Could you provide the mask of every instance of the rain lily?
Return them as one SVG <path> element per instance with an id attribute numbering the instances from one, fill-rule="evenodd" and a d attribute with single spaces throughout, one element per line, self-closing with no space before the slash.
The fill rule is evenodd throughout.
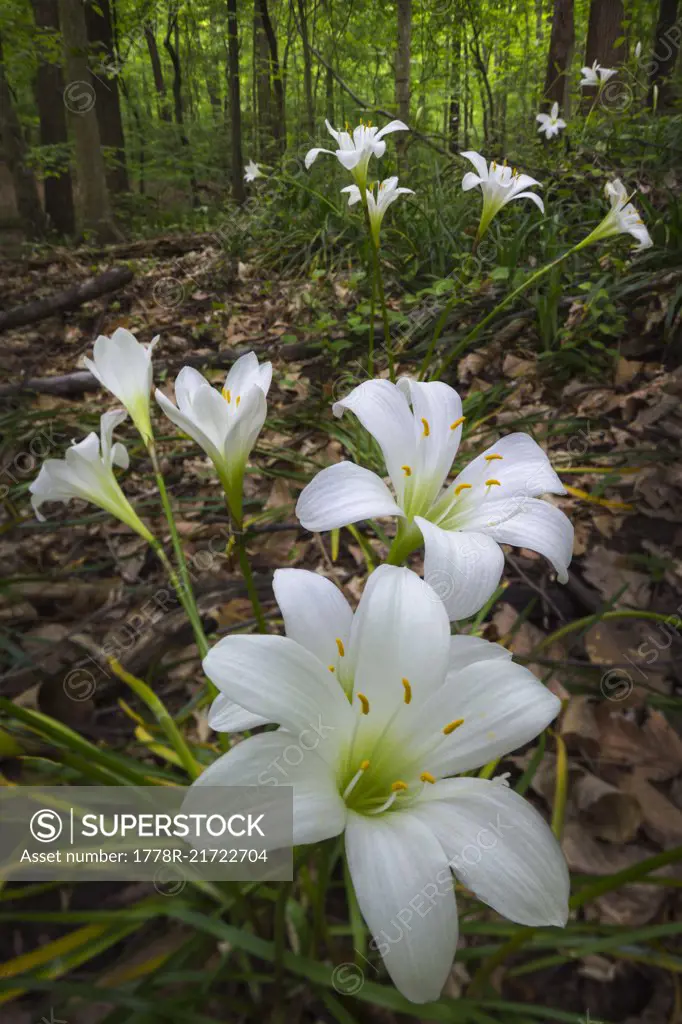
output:
<path id="1" fill-rule="evenodd" d="M 152 351 L 158 340 L 158 335 L 147 345 L 140 343 L 131 332 L 124 328 L 117 328 L 111 337 L 99 336 L 94 343 L 93 359 L 84 359 L 84 364 L 102 385 L 116 396 L 126 408 L 146 444 L 153 438 L 150 417 L 150 394 L 152 383 Z"/>
<path id="2" fill-rule="evenodd" d="M 366 191 L 367 203 L 371 230 L 376 244 L 378 247 L 381 223 L 388 207 L 402 194 L 414 194 L 413 190 L 403 187 L 398 187 L 398 176 L 393 176 L 379 183 L 375 197 L 374 186 L 369 186 Z M 341 189 L 341 193 L 349 193 L 348 205 L 351 206 L 361 201 L 362 195 L 357 185 L 353 184 Z"/>
<path id="3" fill-rule="evenodd" d="M 397 988 L 415 1004 L 437 999 L 450 971 L 457 946 L 458 922 L 452 875 L 501 914 L 520 924 L 565 926 L 568 913 L 569 878 L 561 850 L 547 825 L 531 805 L 499 780 L 451 776 L 476 769 L 532 740 L 560 711 L 560 701 L 498 645 L 467 636 L 450 637 L 448 619 L 434 591 L 410 570 L 384 565 L 371 574 L 355 615 L 331 583 L 303 570 L 280 570 L 276 575 L 277 598 L 282 605 L 288 636 L 235 635 L 222 639 L 203 660 L 204 671 L 229 700 L 281 728 L 243 740 L 207 768 L 193 786 L 283 785 L 293 787 L 295 844 L 315 843 L 344 833 L 347 862 L 360 908 L 373 936 L 372 948 L 380 953 Z"/>
<path id="4" fill-rule="evenodd" d="M 642 50 L 642 45 L 641 41 L 638 41 L 635 47 L 634 54 L 635 59 L 638 61 L 641 56 Z"/>
<path id="5" fill-rule="evenodd" d="M 337 132 L 326 119 L 325 126 L 340 148 L 335 151 L 322 148 L 314 148 L 308 151 L 305 158 L 305 165 L 308 170 L 321 152 L 330 153 L 336 156 L 340 163 L 351 172 L 357 186 L 362 190 L 366 189 L 369 160 L 373 155 L 379 158 L 385 153 L 386 144 L 382 137 L 396 131 L 409 131 L 409 127 L 399 120 L 393 120 L 381 129 L 362 123 L 352 131 L 352 136 L 349 130 Z"/>
<path id="6" fill-rule="evenodd" d="M 94 431 L 67 450 L 64 459 L 49 459 L 44 462 L 37 477 L 29 487 L 32 505 L 38 519 L 43 521 L 44 517 L 39 510 L 44 502 L 67 502 L 73 498 L 79 498 L 96 505 L 128 525 L 150 543 L 155 539 L 140 520 L 119 486 L 113 471 L 114 465 L 126 469 L 129 463 L 128 453 L 121 442 L 112 443 L 113 430 L 128 416 L 125 410 L 113 410 L 102 414 L 100 422 L 101 438 Z"/>
<path id="7" fill-rule="evenodd" d="M 265 176 L 261 172 L 259 164 L 249 160 L 245 168 L 244 180 L 248 183 L 253 182 L 256 178 Z"/>
<path id="8" fill-rule="evenodd" d="M 223 389 L 219 392 L 193 367 L 183 367 L 174 383 L 177 406 L 157 388 L 154 396 L 168 418 L 199 444 L 214 464 L 234 516 L 240 522 L 242 513 L 242 485 L 247 460 L 265 421 L 267 405 L 266 396 L 271 383 L 272 367 L 270 361 L 259 365 L 255 352 L 249 352 L 237 360 L 227 375 Z"/>
<path id="9" fill-rule="evenodd" d="M 539 124 L 538 132 L 544 132 L 546 138 L 551 139 L 554 135 L 558 135 L 561 129 L 566 128 L 566 122 L 558 116 L 559 112 L 559 106 L 558 102 L 554 102 L 552 106 L 550 114 L 542 113 L 536 114 L 536 120 Z"/>
<path id="10" fill-rule="evenodd" d="M 595 60 L 591 67 L 584 67 L 580 69 L 583 77 L 579 83 L 581 87 L 587 86 L 602 89 L 603 87 L 610 78 L 617 74 L 617 69 L 611 69 L 603 67 Z"/>
<path id="11" fill-rule="evenodd" d="M 544 214 L 544 205 L 542 199 L 536 194 L 526 190 L 530 187 L 537 185 L 542 187 L 538 181 L 528 175 L 520 173 L 507 166 L 506 162 L 502 164 L 492 161 L 489 166 L 483 156 L 473 151 L 465 151 L 459 154 L 467 159 L 474 165 L 476 172 L 467 172 L 462 179 L 462 191 L 467 191 L 480 185 L 483 196 L 483 206 L 477 236 L 477 240 L 482 237 L 493 218 L 503 206 L 515 199 L 526 198 L 532 200 Z"/>
<path id="12" fill-rule="evenodd" d="M 440 593 L 451 619 L 464 619 L 480 610 L 498 586 L 505 560 L 499 544 L 507 543 L 535 550 L 550 560 L 561 582 L 566 582 L 573 544 L 573 526 L 561 511 L 538 497 L 546 493 L 563 494 L 565 490 L 542 449 L 527 435 L 519 432 L 502 438 L 466 466 L 446 489 L 444 485 L 458 448 L 464 420 L 461 401 L 456 391 L 443 382 L 415 382 L 404 378 L 394 385 L 385 380 L 366 381 L 333 406 L 335 416 L 351 409 L 381 447 L 394 494 L 377 474 L 346 460 L 322 470 L 302 491 L 295 510 L 303 526 L 312 531 L 329 530 L 372 517 L 393 516 L 401 517 L 390 560 L 398 562 L 425 542 L 424 578 Z"/>
<path id="13" fill-rule="evenodd" d="M 631 197 L 620 179 L 615 179 L 605 185 L 605 192 L 611 203 L 611 209 L 604 219 L 583 242 L 580 247 L 623 233 L 629 233 L 639 242 L 634 251 L 639 251 L 651 247 L 653 243 L 648 231 L 634 205 L 628 201 Z"/>

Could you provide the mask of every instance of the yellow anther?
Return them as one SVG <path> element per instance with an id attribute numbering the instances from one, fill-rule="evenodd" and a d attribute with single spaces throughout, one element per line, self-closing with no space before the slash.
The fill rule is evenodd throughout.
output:
<path id="1" fill-rule="evenodd" d="M 407 465 L 402 465 L 401 468 L 407 477 L 411 476 L 412 472 L 411 466 Z"/>
<path id="2" fill-rule="evenodd" d="M 463 483 L 456 486 L 454 492 L 455 496 L 459 496 L 459 495 L 463 490 L 472 488 L 472 485 L 468 483 Z"/>
<path id="3" fill-rule="evenodd" d="M 450 426 L 450 430 L 454 430 L 456 429 L 465 422 L 466 418 L 465 416 L 461 416 L 461 417 L 454 421 Z"/>
<path id="4" fill-rule="evenodd" d="M 430 427 L 427 419 L 422 416 L 421 420 L 423 427 L 423 436 L 427 438 L 430 434 Z"/>
<path id="5" fill-rule="evenodd" d="M 328 668 L 329 671 L 333 673 L 335 672 L 335 666 L 331 665 L 329 665 Z"/>
<path id="6" fill-rule="evenodd" d="M 404 688 L 404 700 L 405 704 L 410 704 L 412 697 L 412 693 L 411 686 L 408 679 L 403 677 L 402 680 L 402 684 Z"/>
<path id="7" fill-rule="evenodd" d="M 426 771 L 420 774 L 420 780 L 425 783 L 435 784 L 436 778 L 429 772 Z"/>
<path id="8" fill-rule="evenodd" d="M 335 640 L 339 655 L 342 657 L 345 655 L 345 650 L 343 642 L 339 637 Z"/>
<path id="9" fill-rule="evenodd" d="M 496 479 L 490 479 L 486 481 L 485 482 L 485 486 L 487 487 L 495 485 L 497 486 L 501 486 L 500 481 Z"/>
<path id="10" fill-rule="evenodd" d="M 361 710 L 362 714 L 367 715 L 370 710 L 370 705 L 368 699 L 365 695 L 361 693 L 357 693 L 357 697 L 361 704 Z"/>
<path id="11" fill-rule="evenodd" d="M 502 460 L 503 458 L 501 455 L 493 453 L 485 456 L 485 461 L 489 463 L 492 461 L 497 460 Z"/>
<path id="12" fill-rule="evenodd" d="M 370 764 L 369 760 L 366 759 L 361 762 L 360 766 L 360 770 L 365 771 L 369 768 Z"/>
<path id="13" fill-rule="evenodd" d="M 457 729 L 464 723 L 464 719 L 457 719 L 445 726 L 442 731 L 444 735 L 449 735 Z"/>
<path id="14" fill-rule="evenodd" d="M 223 388 L 222 392 L 223 396 L 229 404 L 231 401 L 231 393 L 229 389 Z"/>
<path id="15" fill-rule="evenodd" d="M 408 784 L 401 780 L 397 780 L 391 784 L 391 791 L 395 793 L 400 791 L 404 791 L 408 790 Z"/>
<path id="16" fill-rule="evenodd" d="M 241 396 L 237 396 L 236 401 L 236 407 L 238 407 L 240 403 L 241 399 Z"/>

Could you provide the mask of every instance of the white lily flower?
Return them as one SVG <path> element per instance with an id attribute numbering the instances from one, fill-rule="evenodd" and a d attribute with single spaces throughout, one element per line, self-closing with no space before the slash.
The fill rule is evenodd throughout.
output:
<path id="1" fill-rule="evenodd" d="M 638 41 L 635 47 L 634 52 L 634 56 L 637 61 L 641 57 L 642 49 L 642 45 L 641 41 Z"/>
<path id="2" fill-rule="evenodd" d="M 305 158 L 305 166 L 308 170 L 320 153 L 329 153 L 336 156 L 340 163 L 351 172 L 357 185 L 363 190 L 366 186 L 369 161 L 372 156 L 382 157 L 387 146 L 383 139 L 384 135 L 397 131 L 409 131 L 408 126 L 399 120 L 394 120 L 380 129 L 363 123 L 354 129 L 352 135 L 348 130 L 337 132 L 326 119 L 325 121 L 327 129 L 340 148 L 336 151 L 322 148 L 314 148 L 308 151 Z"/>
<path id="3" fill-rule="evenodd" d="M 415 1004 L 438 999 L 457 951 L 458 923 L 452 873 L 483 901 L 511 920 L 530 926 L 565 925 L 568 913 L 569 876 L 560 848 L 545 822 L 532 806 L 504 784 L 473 777 L 451 778 L 504 755 L 537 736 L 560 711 L 560 701 L 497 645 L 466 636 L 450 637 L 448 619 L 434 591 L 410 570 L 384 565 L 371 574 L 354 616 L 331 583 L 303 570 L 278 571 L 276 585 L 290 637 L 233 635 L 218 642 L 203 661 L 204 670 L 226 698 L 281 728 L 241 741 L 206 769 L 193 786 L 280 785 L 293 787 L 295 844 L 315 843 L 344 833 L 348 866 L 362 913 L 373 935 L 372 948 L 380 953 L 397 988 Z"/>
<path id="4" fill-rule="evenodd" d="M 465 467 L 449 487 L 443 489 L 460 442 L 464 418 L 459 394 L 443 382 L 417 382 L 402 378 L 396 386 L 385 380 L 366 381 L 332 407 L 337 416 L 350 409 L 377 441 L 383 453 L 394 494 L 377 474 L 346 460 L 322 470 L 301 492 L 295 511 L 303 526 L 312 531 L 329 530 L 372 517 L 399 516 L 398 542 L 403 557 L 425 543 L 424 577 L 440 593 L 451 619 L 463 619 L 479 611 L 498 587 L 505 559 L 499 544 L 507 543 L 535 550 L 550 560 L 561 582 L 565 582 L 573 548 L 573 526 L 561 511 L 538 497 L 546 493 L 565 494 L 564 488 L 540 446 L 527 435 L 520 432 L 503 437 Z"/>
<path id="5" fill-rule="evenodd" d="M 111 392 L 126 408 L 145 443 L 153 439 L 150 417 L 150 393 L 152 385 L 152 352 L 160 336 L 155 337 L 149 345 L 140 343 L 131 332 L 124 328 L 117 328 L 111 337 L 99 335 L 94 344 L 93 359 L 84 358 L 83 363 L 103 386 Z"/>
<path id="6" fill-rule="evenodd" d="M 260 169 L 260 165 L 252 161 L 250 161 L 246 164 L 244 178 L 247 183 L 253 182 L 256 178 L 264 176 Z"/>
<path id="7" fill-rule="evenodd" d="M 64 459 L 49 459 L 44 462 L 37 477 L 30 485 L 31 502 L 37 517 L 41 522 L 45 518 L 38 509 L 45 502 L 67 502 L 75 497 L 96 505 L 128 525 L 150 543 L 154 538 L 142 523 L 118 484 L 113 469 L 114 465 L 126 470 L 130 462 L 125 446 L 121 442 L 112 443 L 113 430 L 128 416 L 126 410 L 113 410 L 102 414 L 100 422 L 100 436 L 93 432 L 67 450 Z"/>
<path id="8" fill-rule="evenodd" d="M 401 194 L 414 194 L 414 190 L 404 187 L 398 187 L 398 176 L 393 176 L 382 181 L 378 184 L 376 197 L 373 186 L 369 186 L 366 191 L 367 202 L 370 225 L 375 242 L 378 246 L 381 225 L 387 209 Z M 352 206 L 362 200 L 362 194 L 357 185 L 353 184 L 341 189 L 342 193 L 348 193 L 348 205 Z"/>
<path id="9" fill-rule="evenodd" d="M 550 114 L 542 113 L 536 114 L 536 120 L 539 124 L 538 132 L 543 132 L 546 138 L 550 139 L 554 136 L 559 134 L 560 130 L 566 127 L 566 122 L 558 116 L 559 112 L 559 106 L 558 102 L 554 102 L 552 106 Z"/>
<path id="10" fill-rule="evenodd" d="M 247 461 L 265 421 L 267 408 L 266 398 L 272 378 L 272 366 L 269 361 L 259 365 L 255 352 L 250 352 L 240 357 L 228 372 L 223 389 L 220 393 L 193 367 L 183 367 L 175 381 L 175 395 L 177 406 L 158 389 L 155 393 L 156 400 L 169 419 L 199 444 L 214 464 L 234 515 L 241 520 L 243 478 Z"/>
<path id="11" fill-rule="evenodd" d="M 459 154 L 469 160 L 474 166 L 477 172 L 467 172 L 462 179 L 462 191 L 467 191 L 480 185 L 483 196 L 483 206 L 477 236 L 480 240 L 493 218 L 503 206 L 513 200 L 523 198 L 530 199 L 544 214 L 544 205 L 540 196 L 526 189 L 535 185 L 542 187 L 537 180 L 528 175 L 520 173 L 507 166 L 506 161 L 502 165 L 493 160 L 489 166 L 483 156 L 473 151 L 465 151 Z"/>
<path id="12" fill-rule="evenodd" d="M 581 246 L 589 244 L 623 233 L 629 233 L 639 242 L 634 251 L 641 251 L 652 246 L 653 242 L 645 225 L 635 206 L 629 201 L 631 197 L 620 179 L 615 179 L 605 185 L 605 192 L 611 203 L 611 209 L 604 219 L 584 241 Z"/>
<path id="13" fill-rule="evenodd" d="M 579 84 L 582 88 L 586 86 L 593 87 L 602 88 L 610 78 L 617 74 L 617 69 L 611 69 L 603 67 L 595 60 L 591 67 L 584 67 L 580 69 L 583 76 Z"/>

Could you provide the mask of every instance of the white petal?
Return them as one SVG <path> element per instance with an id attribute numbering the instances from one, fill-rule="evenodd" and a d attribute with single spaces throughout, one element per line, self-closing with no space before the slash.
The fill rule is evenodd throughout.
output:
<path id="1" fill-rule="evenodd" d="M 421 531 L 425 541 L 424 579 L 435 591 L 442 601 L 451 620 L 464 619 L 478 612 L 492 595 L 499 584 L 504 565 L 504 556 L 498 544 L 490 537 L 480 532 L 457 530 L 445 530 L 420 517 L 415 517 L 415 522 Z"/>
<path id="2" fill-rule="evenodd" d="M 462 183 L 462 190 L 465 192 L 483 184 L 484 180 L 473 172 L 468 172 L 463 176 Z"/>
<path id="3" fill-rule="evenodd" d="M 196 422 L 194 418 L 181 411 L 161 390 L 155 389 L 155 398 L 166 416 L 185 433 L 193 439 L 206 453 L 215 464 L 222 465 L 222 443 L 219 448 L 214 441 Z"/>
<path id="4" fill-rule="evenodd" d="M 410 1002 L 421 1003 L 438 999 L 451 968 L 457 944 L 457 913 L 450 870 L 440 843 L 423 823 L 408 812 L 366 817 L 349 812 L 346 830 L 346 844 L 348 864 L 361 911 L 373 936 L 372 947 L 380 952 L 395 986 Z"/>
<path id="5" fill-rule="evenodd" d="M 402 680 L 406 678 L 411 688 L 410 715 L 443 683 L 448 665 L 450 635 L 448 619 L 443 606 L 432 590 L 415 573 L 405 568 L 383 565 L 370 575 L 352 623 L 349 656 L 354 667 L 355 691 L 363 693 L 369 700 L 371 711 L 367 717 L 367 728 L 376 728 L 379 720 L 392 713 L 404 703 L 405 693 Z"/>
<path id="6" fill-rule="evenodd" d="M 545 113 L 540 113 L 536 115 L 536 120 L 541 126 L 546 127 L 550 121 L 549 115 Z M 541 128 L 537 130 L 542 130 Z"/>
<path id="7" fill-rule="evenodd" d="M 355 721 L 355 716 L 343 691 L 329 671 L 307 650 L 292 640 L 278 636 L 258 636 L 236 635 L 224 638 L 211 649 L 203 662 L 204 672 L 220 690 L 242 707 L 284 727 L 297 736 L 301 743 L 317 744 L 314 748 L 327 762 L 332 763 Z"/>
<path id="8" fill-rule="evenodd" d="M 260 374 L 260 369 L 257 357 L 254 352 L 249 352 L 238 358 L 231 368 L 225 380 L 224 389 L 231 391 L 232 401 L 236 401 L 236 397 L 243 396 L 245 392 L 253 386 L 260 386 L 261 381 Z"/>
<path id="9" fill-rule="evenodd" d="M 525 198 L 532 200 L 542 213 L 544 213 L 544 203 L 540 196 L 530 191 L 526 191 L 517 193 L 509 197 L 510 201 L 513 200 Z"/>
<path id="10" fill-rule="evenodd" d="M 335 152 L 327 149 L 318 147 L 310 149 L 307 153 L 304 160 L 305 168 L 309 169 L 312 164 L 320 153 L 327 153 L 335 156 Z"/>
<path id="11" fill-rule="evenodd" d="M 101 453 L 102 461 L 106 464 L 110 466 L 113 460 L 113 430 L 127 418 L 128 412 L 125 410 L 111 410 L 103 414 L 100 419 Z"/>
<path id="12" fill-rule="evenodd" d="M 236 704 L 227 697 L 221 693 L 215 699 L 211 705 L 208 716 L 208 724 L 215 732 L 240 732 L 250 730 L 269 723 L 267 719 L 248 711 Z"/>
<path id="13" fill-rule="evenodd" d="M 487 531 L 496 541 L 530 549 L 544 555 L 552 564 L 557 573 L 560 582 L 565 583 L 569 577 L 567 571 L 572 557 L 574 536 L 574 529 L 572 523 L 562 511 L 548 502 L 536 499 L 528 499 L 520 513 L 496 526 L 491 526 Z"/>
<path id="14" fill-rule="evenodd" d="M 346 461 L 332 465 L 321 471 L 303 490 L 296 505 L 296 514 L 304 527 L 311 531 L 329 530 L 370 518 L 388 516 L 403 516 L 403 512 L 396 503 L 386 485 L 376 474 L 353 463 Z"/>
<path id="15" fill-rule="evenodd" d="M 425 800 L 413 810 L 438 838 L 456 876 L 484 902 L 508 919 L 527 926 L 565 926 L 568 917 L 569 875 L 560 847 L 548 826 L 531 804 L 507 787 L 496 782 L 475 778 L 446 780 L 426 787 Z"/>
<path id="16" fill-rule="evenodd" d="M 410 131 L 409 127 L 403 122 L 400 120 L 394 119 L 378 131 L 374 139 L 381 139 L 384 135 L 398 131 Z"/>
<path id="17" fill-rule="evenodd" d="M 460 155 L 471 162 L 475 168 L 476 171 L 482 180 L 487 180 L 488 176 L 488 163 L 482 155 L 474 151 L 464 151 L 460 153 Z"/>
<path id="18" fill-rule="evenodd" d="M 413 472 L 414 481 L 424 502 L 423 509 L 427 509 L 438 494 L 451 468 L 461 437 L 462 424 L 453 430 L 451 425 L 462 418 L 462 404 L 458 393 L 448 385 L 439 381 L 421 383 L 402 377 L 397 385 L 411 401 L 416 431 L 417 460 Z"/>
<path id="19" fill-rule="evenodd" d="M 339 150 L 334 154 L 342 165 L 348 170 L 354 169 L 360 162 L 363 158 L 364 155 L 362 151 L 352 150 Z"/>
<path id="20" fill-rule="evenodd" d="M 267 401 L 264 393 L 259 384 L 254 384 L 242 393 L 240 402 L 228 422 L 229 428 L 224 444 L 223 453 L 229 471 L 241 470 L 249 456 L 263 427 L 267 413 Z M 213 393 L 219 401 L 224 402 L 215 390 Z"/>
<path id="21" fill-rule="evenodd" d="M 566 494 L 565 489 L 544 451 L 529 435 L 519 432 L 501 438 L 468 464 L 456 478 L 449 489 L 451 495 L 460 484 L 469 483 L 473 489 L 467 493 L 473 497 L 485 486 L 486 479 L 497 479 L 500 485 L 494 489 L 493 501 L 510 500 L 510 514 L 514 514 L 514 501 L 522 505 L 527 498 L 547 493 Z M 480 515 L 467 520 L 467 525 L 477 528 L 486 521 L 486 509 L 491 499 L 487 498 L 480 504 Z M 501 459 L 490 459 L 494 455 L 501 455 Z"/>
<path id="22" fill-rule="evenodd" d="M 349 197 L 348 202 L 349 207 L 361 201 L 361 194 L 357 185 L 353 184 L 341 189 L 341 193 L 347 193 Z"/>
<path id="23" fill-rule="evenodd" d="M 481 638 L 464 634 L 459 634 L 451 637 L 450 642 L 450 652 L 448 666 L 448 676 L 478 662 L 496 659 L 508 662 L 513 657 L 511 652 L 499 644 L 491 642 Z"/>
<path id="24" fill-rule="evenodd" d="M 191 786 L 293 786 L 294 845 L 317 842 L 340 834 L 344 826 L 346 815 L 346 808 L 339 794 L 333 771 L 313 750 L 303 748 L 296 737 L 282 730 L 277 730 L 246 739 L 234 746 L 205 770 Z M 290 845 L 284 836 L 281 847 Z"/>
<path id="25" fill-rule="evenodd" d="M 460 671 L 449 672 L 445 685 L 429 699 L 417 716 L 413 716 L 405 736 L 415 753 L 417 773 L 426 770 L 438 778 L 475 769 L 524 745 L 542 732 L 561 710 L 561 702 L 525 668 L 495 655 L 489 660 L 472 663 Z M 463 724 L 447 736 L 442 731 L 448 724 L 463 718 Z"/>
<path id="26" fill-rule="evenodd" d="M 341 656 L 336 640 L 341 640 L 341 647 L 345 649 L 349 642 L 353 612 L 339 588 L 330 580 L 314 572 L 291 568 L 275 570 L 273 581 L 273 590 L 284 620 L 286 635 L 306 648 L 315 655 L 327 670 L 332 666 L 337 670 Z"/>
<path id="27" fill-rule="evenodd" d="M 349 395 L 334 404 L 333 413 L 340 417 L 346 409 L 353 412 L 378 443 L 383 453 L 389 475 L 400 501 L 405 484 L 406 475 L 402 467 L 406 465 L 413 467 L 416 461 L 416 444 L 414 419 L 406 398 L 399 388 L 388 381 L 376 379 L 364 382 L 352 390 Z"/>

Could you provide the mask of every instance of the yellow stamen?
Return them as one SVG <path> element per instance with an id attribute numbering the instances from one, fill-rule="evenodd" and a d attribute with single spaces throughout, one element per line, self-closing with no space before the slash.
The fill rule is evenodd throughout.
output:
<path id="1" fill-rule="evenodd" d="M 466 489 L 471 489 L 472 485 L 468 483 L 462 483 L 457 486 L 454 490 L 455 497 L 459 495 L 462 491 Z"/>
<path id="2" fill-rule="evenodd" d="M 494 479 L 490 479 L 485 482 L 485 486 L 487 487 L 495 485 L 497 486 L 501 486 L 500 482 L 498 480 Z"/>
<path id="3" fill-rule="evenodd" d="M 329 671 L 333 673 L 335 672 L 335 666 L 331 665 L 329 665 L 328 668 Z"/>
<path id="4" fill-rule="evenodd" d="M 435 784 L 436 780 L 434 776 L 430 772 L 424 771 L 420 776 L 420 780 L 425 783 Z"/>
<path id="5" fill-rule="evenodd" d="M 411 466 L 407 465 L 402 465 L 401 468 L 407 477 L 411 476 L 412 472 Z"/>
<path id="6" fill-rule="evenodd" d="M 370 764 L 369 760 L 366 759 L 362 761 L 360 766 L 360 770 L 365 771 L 369 768 Z"/>
<path id="7" fill-rule="evenodd" d="M 454 430 L 465 422 L 467 416 L 462 416 L 454 421 L 450 426 L 450 430 Z"/>
<path id="8" fill-rule="evenodd" d="M 223 388 L 222 392 L 223 396 L 229 404 L 231 401 L 231 393 L 229 389 Z"/>
<path id="9" fill-rule="evenodd" d="M 423 425 L 423 436 L 427 438 L 430 434 L 430 427 L 427 419 L 422 417 L 421 421 Z"/>
<path id="10" fill-rule="evenodd" d="M 361 713 L 365 715 L 369 713 L 370 709 L 370 705 L 368 700 L 366 696 L 361 693 L 357 693 L 357 697 L 361 704 Z"/>
<path id="11" fill-rule="evenodd" d="M 238 407 L 240 403 L 241 399 L 241 396 L 237 396 L 236 401 L 236 407 Z"/>
<path id="12" fill-rule="evenodd" d="M 464 719 L 457 719 L 445 726 L 442 731 L 444 735 L 449 735 L 457 729 L 464 723 Z"/>
<path id="13" fill-rule="evenodd" d="M 339 637 L 335 640 L 339 655 L 342 657 L 345 655 L 345 650 L 343 642 Z"/>
<path id="14" fill-rule="evenodd" d="M 404 688 L 404 702 L 409 705 L 411 701 L 412 697 L 412 693 L 411 686 L 408 679 L 403 677 L 402 680 L 402 684 Z"/>
<path id="15" fill-rule="evenodd" d="M 408 790 L 408 786 L 403 780 L 397 780 L 391 784 L 391 791 L 395 793 Z"/>
<path id="16" fill-rule="evenodd" d="M 485 456 L 485 461 L 489 463 L 492 461 L 497 460 L 502 460 L 503 458 L 501 455 L 493 453 Z"/>

